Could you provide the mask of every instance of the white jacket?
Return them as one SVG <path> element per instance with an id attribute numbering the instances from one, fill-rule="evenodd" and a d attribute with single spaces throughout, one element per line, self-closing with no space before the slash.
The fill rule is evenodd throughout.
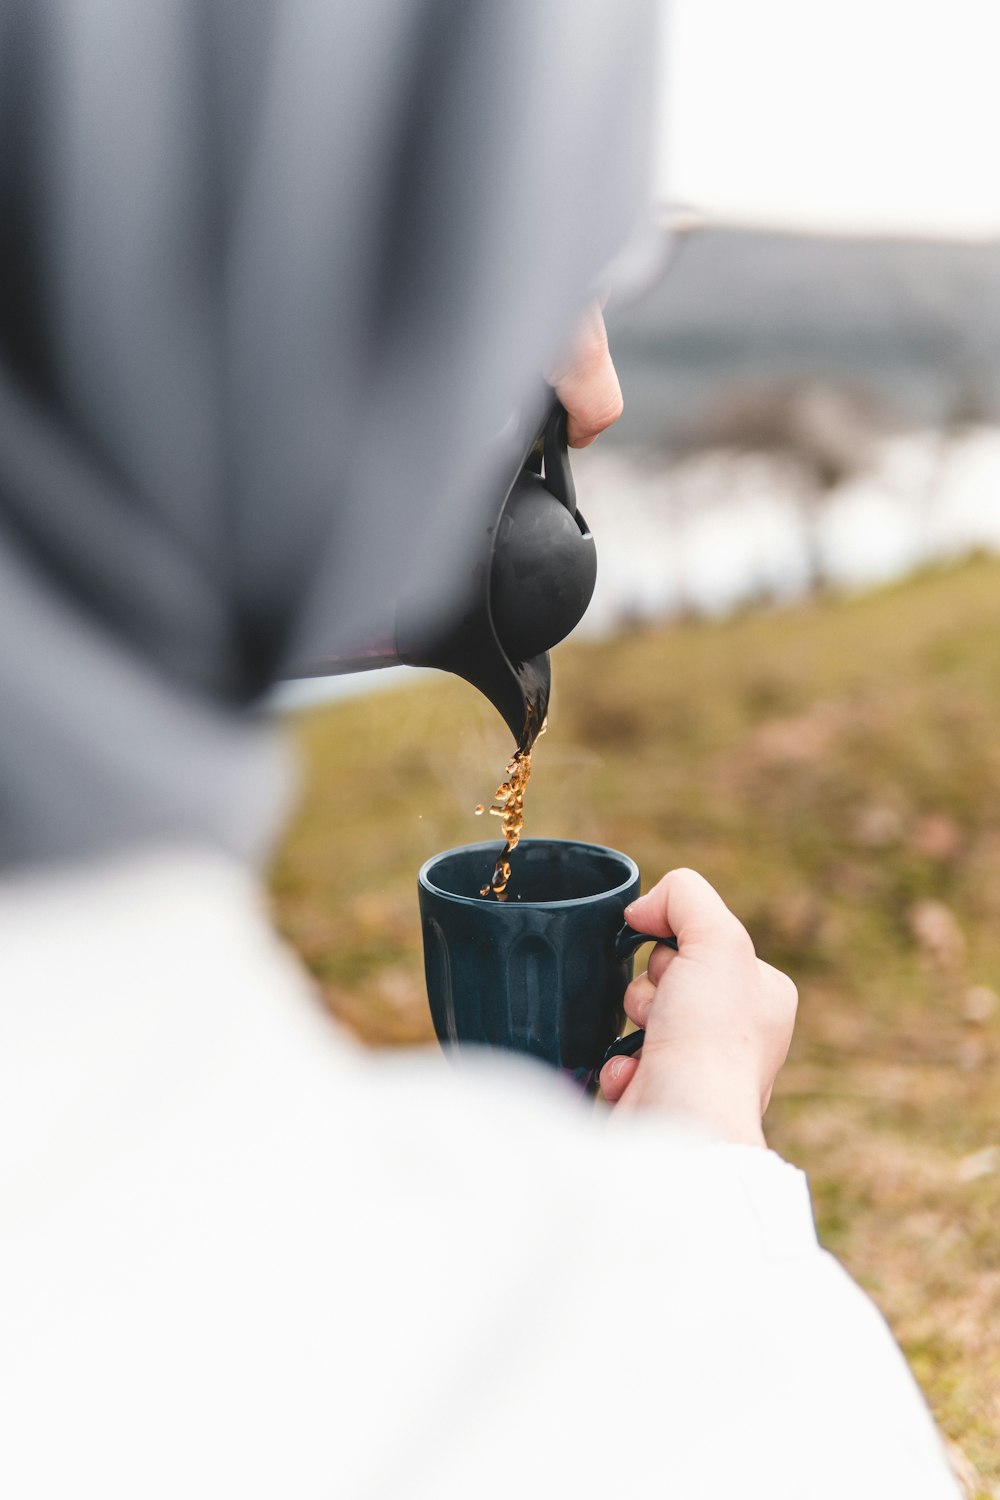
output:
<path id="1" fill-rule="evenodd" d="M 925 1405 L 879 1313 L 816 1241 L 804 1176 L 768 1151 L 694 1141 L 666 1122 L 632 1120 L 609 1127 L 538 1067 L 509 1061 L 452 1069 L 438 1053 L 368 1056 L 333 1026 L 266 922 L 258 889 L 240 868 L 204 855 L 168 854 L 8 885 L 0 893 L 0 1492 L 6 1497 L 316 1497 L 483 1500 L 538 1496 L 689 1500 L 944 1500 L 957 1494 Z"/>

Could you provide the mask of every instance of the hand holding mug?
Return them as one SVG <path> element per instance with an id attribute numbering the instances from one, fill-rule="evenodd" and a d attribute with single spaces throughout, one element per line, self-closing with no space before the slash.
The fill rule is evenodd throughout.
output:
<path id="1" fill-rule="evenodd" d="M 690 869 L 670 871 L 651 891 L 628 906 L 625 917 L 632 928 L 661 938 L 676 937 L 678 952 L 659 945 L 652 951 L 647 972 L 632 981 L 625 993 L 625 1013 L 647 1033 L 638 1057 L 616 1057 L 604 1065 L 600 1077 L 602 1093 L 621 1110 L 650 1109 L 688 1117 L 722 1140 L 764 1146 L 761 1122 L 776 1077 L 786 1057 L 794 1025 L 797 997 L 795 986 L 787 976 L 757 958 L 749 934 L 706 880 Z"/>

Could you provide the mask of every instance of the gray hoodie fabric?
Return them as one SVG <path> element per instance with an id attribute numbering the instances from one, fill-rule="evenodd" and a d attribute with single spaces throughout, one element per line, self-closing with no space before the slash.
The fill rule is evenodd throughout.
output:
<path id="1" fill-rule="evenodd" d="M 463 566 L 463 516 L 496 486 L 489 440 L 536 385 L 583 300 L 646 212 L 655 3 L 650 0 L 510 0 L 501 7 L 482 0 L 36 0 L 0 2 L 0 868 L 85 857 L 122 846 L 191 840 L 260 859 L 281 818 L 288 778 L 278 735 L 253 705 L 292 663 L 362 637 L 412 569 L 435 566 L 446 583 Z"/>

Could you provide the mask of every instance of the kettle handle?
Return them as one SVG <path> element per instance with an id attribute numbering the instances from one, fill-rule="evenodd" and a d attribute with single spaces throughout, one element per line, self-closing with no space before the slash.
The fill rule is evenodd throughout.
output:
<path id="1" fill-rule="evenodd" d="M 567 450 L 567 433 L 568 417 L 565 409 L 558 399 L 554 399 L 542 433 L 542 445 L 544 464 L 544 485 L 566 508 L 572 517 L 576 515 L 576 492 Z"/>

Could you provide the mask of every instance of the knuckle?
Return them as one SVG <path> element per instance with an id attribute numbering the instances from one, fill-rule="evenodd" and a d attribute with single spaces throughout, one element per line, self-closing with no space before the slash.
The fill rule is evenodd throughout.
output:
<path id="1" fill-rule="evenodd" d="M 794 982 L 788 980 L 785 987 L 784 1004 L 787 1025 L 794 1026 L 798 1008 L 798 990 Z"/>
<path id="2" fill-rule="evenodd" d="M 602 428 L 609 426 L 621 418 L 624 410 L 624 399 L 616 379 L 613 390 L 609 391 L 604 401 L 598 406 L 597 419 L 601 422 Z"/>
<path id="3" fill-rule="evenodd" d="M 765 978 L 775 998 L 793 1012 L 797 1009 L 798 1001 L 798 987 L 789 975 L 762 960 L 759 960 Z"/>
<path id="4" fill-rule="evenodd" d="M 608 397 L 601 399 L 588 399 L 581 401 L 571 408 L 577 433 L 585 439 L 592 439 L 612 425 L 621 417 L 624 407 L 620 393 L 615 397 Z"/>

